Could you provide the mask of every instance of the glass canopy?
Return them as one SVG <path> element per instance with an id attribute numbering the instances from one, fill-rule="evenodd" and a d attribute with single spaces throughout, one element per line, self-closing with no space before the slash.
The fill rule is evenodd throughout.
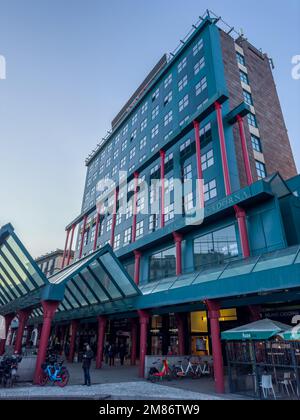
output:
<path id="1" fill-rule="evenodd" d="M 21 299 L 26 297 L 31 293 L 35 292 L 48 283 L 46 278 L 18 238 L 14 232 L 13 226 L 9 224 L 0 229 L 0 308 L 13 303 L 17 302 Z"/>
<path id="2" fill-rule="evenodd" d="M 59 307 L 59 311 L 67 311 L 79 309 L 101 304 L 111 303 L 120 300 L 137 296 L 142 294 L 138 288 L 115 256 L 110 246 L 107 246 L 102 249 L 67 268 L 49 278 L 49 282 L 54 286 L 65 285 L 64 299 Z"/>
<path id="3" fill-rule="evenodd" d="M 163 292 L 180 288 L 218 280 L 225 279 L 262 271 L 296 264 L 300 264 L 300 247 L 297 246 L 292 247 L 270 253 L 244 259 L 234 260 L 226 264 L 221 264 L 203 268 L 200 272 L 196 272 L 182 275 L 182 276 L 163 279 L 159 281 L 140 286 L 143 295 L 148 295 L 154 293 Z"/>

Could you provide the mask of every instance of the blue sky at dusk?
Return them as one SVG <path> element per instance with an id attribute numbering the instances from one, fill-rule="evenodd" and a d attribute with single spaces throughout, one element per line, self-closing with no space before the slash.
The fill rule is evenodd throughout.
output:
<path id="1" fill-rule="evenodd" d="M 300 147 L 299 143 L 300 121 L 300 81 L 291 79 L 292 57 L 300 54 L 300 0 L 288 0 L 284 2 L 253 0 L 247 3 L 234 0 L 151 0 L 0 0 L 0 55 L 5 56 L 7 63 L 7 80 L 0 82 L 0 226 L 8 222 L 13 224 L 18 234 L 35 257 L 39 255 L 64 246 L 65 226 L 80 213 L 86 171 L 84 160 L 110 127 L 110 122 L 163 53 L 173 51 L 200 15 L 209 7 L 238 30 L 242 28 L 249 41 L 270 54 L 276 66 L 274 74 L 298 168 L 300 168 Z"/>

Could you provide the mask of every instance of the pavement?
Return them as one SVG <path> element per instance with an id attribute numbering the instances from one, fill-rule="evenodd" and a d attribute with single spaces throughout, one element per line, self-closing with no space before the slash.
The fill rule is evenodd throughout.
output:
<path id="1" fill-rule="evenodd" d="M 138 379 L 138 367 L 124 366 L 109 367 L 104 365 L 101 370 L 96 370 L 94 366 L 91 369 L 92 387 L 86 387 L 81 385 L 83 381 L 83 372 L 80 364 L 67 365 L 70 373 L 70 382 L 68 386 L 62 389 L 58 387 L 50 385 L 45 387 L 34 386 L 31 384 L 19 384 L 13 389 L 0 389 L 0 399 L 23 400 L 50 400 L 76 400 L 80 399 L 97 400 L 225 400 L 237 400 L 242 398 L 235 395 L 226 394 L 222 396 L 215 394 L 214 389 L 214 382 L 211 378 L 174 380 L 170 382 L 162 382 L 158 384 L 153 384 L 143 379 Z"/>

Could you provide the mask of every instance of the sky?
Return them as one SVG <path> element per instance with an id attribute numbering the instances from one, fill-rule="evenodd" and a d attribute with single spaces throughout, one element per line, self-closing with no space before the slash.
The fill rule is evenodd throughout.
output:
<path id="1" fill-rule="evenodd" d="M 81 206 L 86 170 L 84 160 L 110 128 L 111 121 L 162 55 L 173 50 L 208 7 L 238 30 L 242 29 L 249 41 L 272 57 L 276 66 L 274 74 L 296 161 L 300 170 L 300 81 L 292 78 L 292 57 L 300 54 L 300 0 L 288 0 L 282 3 L 271 0 L 253 0 L 246 4 L 236 0 L 113 0 L 0 0 L 0 55 L 4 56 L 7 64 L 7 79 L 0 81 L 0 226 L 9 222 L 13 224 L 17 233 L 34 257 L 64 246 L 66 225 L 79 215 Z"/>

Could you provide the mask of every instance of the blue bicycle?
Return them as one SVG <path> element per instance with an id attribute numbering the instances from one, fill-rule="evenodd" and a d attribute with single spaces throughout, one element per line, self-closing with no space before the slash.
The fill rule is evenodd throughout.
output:
<path id="1" fill-rule="evenodd" d="M 49 382 L 56 386 L 63 387 L 67 386 L 69 379 L 69 373 L 66 367 L 63 365 L 64 361 L 58 362 L 55 357 L 50 357 L 45 364 L 42 365 L 42 372 L 40 376 L 39 385 L 44 386 Z"/>

